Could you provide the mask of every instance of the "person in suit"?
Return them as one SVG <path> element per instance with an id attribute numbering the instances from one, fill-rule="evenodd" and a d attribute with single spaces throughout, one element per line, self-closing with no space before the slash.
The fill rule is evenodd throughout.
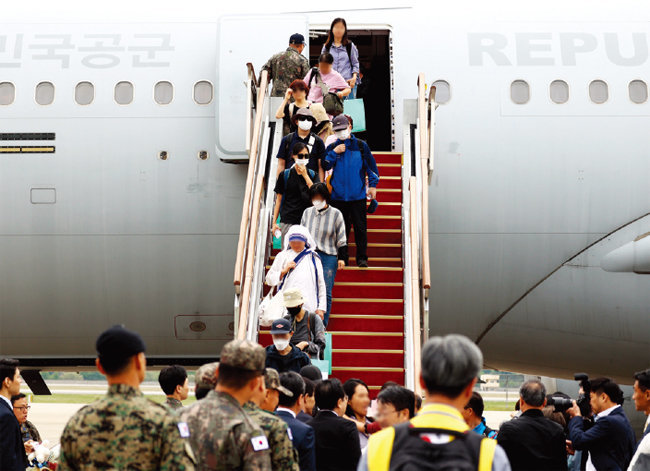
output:
<path id="1" fill-rule="evenodd" d="M 312 427 L 300 421 L 297 416 L 303 409 L 305 398 L 305 384 L 301 376 L 294 372 L 285 372 L 280 375 L 280 383 L 284 388 L 292 393 L 291 397 L 280 391 L 279 398 L 279 404 L 276 410 L 276 415 L 285 421 L 289 427 L 292 437 L 294 447 L 298 453 L 299 459 L 299 466 L 301 471 L 316 471 L 315 452 L 315 444 L 314 431 Z"/>
<path id="2" fill-rule="evenodd" d="M 650 369 L 646 369 L 646 370 L 635 373 L 634 378 L 634 391 L 632 399 L 635 403 L 636 410 L 643 412 L 648 418 L 644 426 L 643 437 L 650 435 Z"/>
<path id="3" fill-rule="evenodd" d="M 316 385 L 315 394 L 316 405 L 320 411 L 308 424 L 314 428 L 316 443 L 316 466 L 319 471 L 355 471 L 361 455 L 359 436 L 356 425 L 350 420 L 343 418 L 347 405 L 347 399 L 342 383 L 338 379 L 334 378 L 321 381 Z"/>
<path id="4" fill-rule="evenodd" d="M 608 378 L 598 378 L 591 381 L 590 402 L 591 408 L 594 414 L 594 425 L 586 431 L 583 418 L 579 407 L 574 400 L 573 407 L 566 410 L 571 418 L 569 422 L 569 438 L 573 449 L 588 451 L 586 471 L 603 470 L 626 470 L 634 454 L 636 446 L 635 434 L 621 406 L 623 402 L 623 392 L 615 382 Z"/>
<path id="5" fill-rule="evenodd" d="M 14 413 L 11 401 L 11 397 L 20 393 L 20 388 L 21 382 L 20 377 L 19 364 L 17 360 L 2 358 L 0 361 L 0 470 L 5 471 L 24 471 L 27 466 L 27 459 L 20 431 L 20 426 Z"/>
<path id="6" fill-rule="evenodd" d="M 528 380 L 520 387 L 520 409 L 522 413 L 516 420 L 512 420 L 503 424 L 496 438 L 499 445 L 505 450 L 513 471 L 525 470 L 554 471 L 567 471 L 566 440 L 563 429 L 560 425 L 544 417 L 543 410 L 546 404 L 546 391 L 544 385 L 538 380 Z"/>
<path id="7" fill-rule="evenodd" d="M 317 411 L 315 404 L 315 386 L 317 382 L 313 381 L 305 376 L 301 375 L 305 385 L 304 401 L 302 410 L 298 413 L 296 418 L 301 422 L 306 423 L 313 419 Z"/>

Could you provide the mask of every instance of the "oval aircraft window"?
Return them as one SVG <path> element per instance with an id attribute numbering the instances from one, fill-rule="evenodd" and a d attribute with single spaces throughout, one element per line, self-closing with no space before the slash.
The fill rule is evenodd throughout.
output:
<path id="1" fill-rule="evenodd" d="M 605 103 L 608 99 L 608 88 L 607 83 L 601 80 L 595 80 L 590 83 L 589 88 L 589 94 L 591 101 L 597 104 Z"/>
<path id="2" fill-rule="evenodd" d="M 123 82 L 119 82 L 115 85 L 114 96 L 115 101 L 119 104 L 124 105 L 130 104 L 133 100 L 134 92 L 132 83 L 125 81 L 121 81 Z"/>
<path id="3" fill-rule="evenodd" d="M 443 80 L 439 80 L 434 82 L 433 82 L 432 86 L 436 87 L 435 102 L 439 104 L 446 104 L 450 99 L 450 86 L 448 82 Z"/>
<path id="4" fill-rule="evenodd" d="M 194 99 L 197 104 L 203 105 L 208 104 L 212 101 L 213 95 L 213 87 L 211 83 L 207 81 L 198 81 L 194 86 Z"/>
<path id="5" fill-rule="evenodd" d="M 75 88 L 75 102 L 80 105 L 88 105 L 92 103 L 94 99 L 94 85 L 90 82 L 79 82 Z"/>
<path id="6" fill-rule="evenodd" d="M 648 97 L 648 91 L 647 86 L 645 82 L 641 80 L 634 80 L 629 83 L 628 91 L 629 89 L 629 96 L 631 101 L 637 104 L 641 104 L 646 102 Z"/>
<path id="7" fill-rule="evenodd" d="M 173 99 L 173 86 L 170 82 L 166 81 L 161 81 L 156 83 L 154 89 L 154 98 L 155 102 L 159 104 L 164 105 L 171 103 Z"/>
<path id="8" fill-rule="evenodd" d="M 9 105 L 13 103 L 15 98 L 15 87 L 13 83 L 9 82 L 0 82 L 0 105 Z"/>
<path id="9" fill-rule="evenodd" d="M 530 91 L 529 86 L 527 82 L 523 80 L 516 80 L 512 82 L 511 87 L 510 93 L 512 101 L 516 104 L 524 104 L 528 102 L 530 98 Z"/>
<path id="10" fill-rule="evenodd" d="M 550 85 L 549 89 L 550 95 L 551 100 L 557 104 L 563 104 L 567 102 L 569 98 L 569 89 L 568 85 L 565 81 L 561 80 L 554 80 Z"/>
<path id="11" fill-rule="evenodd" d="M 53 103 L 55 91 L 54 86 L 51 82 L 42 82 L 37 85 L 35 91 L 35 101 L 40 105 L 49 105 Z"/>

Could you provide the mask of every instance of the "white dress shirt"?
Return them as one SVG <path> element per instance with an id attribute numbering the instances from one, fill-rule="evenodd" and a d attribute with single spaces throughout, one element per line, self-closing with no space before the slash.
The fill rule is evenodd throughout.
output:
<path id="1" fill-rule="evenodd" d="M 292 415 L 293 418 L 296 418 L 296 414 L 293 410 L 283 407 L 279 406 L 281 407 L 277 407 L 276 412 L 283 411 L 288 413 Z"/>

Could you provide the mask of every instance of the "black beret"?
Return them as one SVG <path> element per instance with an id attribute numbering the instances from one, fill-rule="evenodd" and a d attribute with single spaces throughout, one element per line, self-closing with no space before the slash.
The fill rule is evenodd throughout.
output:
<path id="1" fill-rule="evenodd" d="M 139 334 L 128 330 L 120 325 L 116 325 L 103 332 L 97 339 L 96 344 L 96 349 L 99 357 L 110 358 L 127 358 L 142 352 L 146 350 L 145 344 Z"/>

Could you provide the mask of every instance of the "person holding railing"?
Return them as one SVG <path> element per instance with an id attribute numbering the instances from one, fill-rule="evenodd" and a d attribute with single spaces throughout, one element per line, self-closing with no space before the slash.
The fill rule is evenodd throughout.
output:
<path id="1" fill-rule="evenodd" d="M 281 97 L 285 94 L 287 89 L 294 80 L 302 78 L 309 70 L 309 61 L 302 53 L 305 47 L 305 39 L 302 34 L 296 33 L 290 36 L 289 46 L 286 50 L 272 56 L 263 66 L 261 70 L 267 70 L 269 75 L 269 80 L 273 80 L 273 85 L 271 93 L 271 97 Z"/>
<path id="2" fill-rule="evenodd" d="M 345 222 L 341 212 L 330 205 L 330 193 L 325 183 L 315 183 L 309 190 L 310 198 L 313 206 L 307 208 L 303 213 L 301 224 L 307 228 L 315 240 L 316 244 L 316 250 L 322 262 L 327 292 L 327 308 L 322 323 L 327 327 L 331 309 L 332 290 L 334 285 L 337 270 L 344 268 L 348 255 Z"/>
<path id="3" fill-rule="evenodd" d="M 310 108 L 311 102 L 306 99 L 306 97 L 309 92 L 309 88 L 303 80 L 297 79 L 292 82 L 285 94 L 284 99 L 276 112 L 276 119 L 283 119 L 283 135 L 289 134 L 290 132 L 294 133 L 299 129 L 296 123 L 293 119 L 298 110 L 305 108 Z M 291 98 L 293 98 L 294 102 L 290 103 Z"/>

